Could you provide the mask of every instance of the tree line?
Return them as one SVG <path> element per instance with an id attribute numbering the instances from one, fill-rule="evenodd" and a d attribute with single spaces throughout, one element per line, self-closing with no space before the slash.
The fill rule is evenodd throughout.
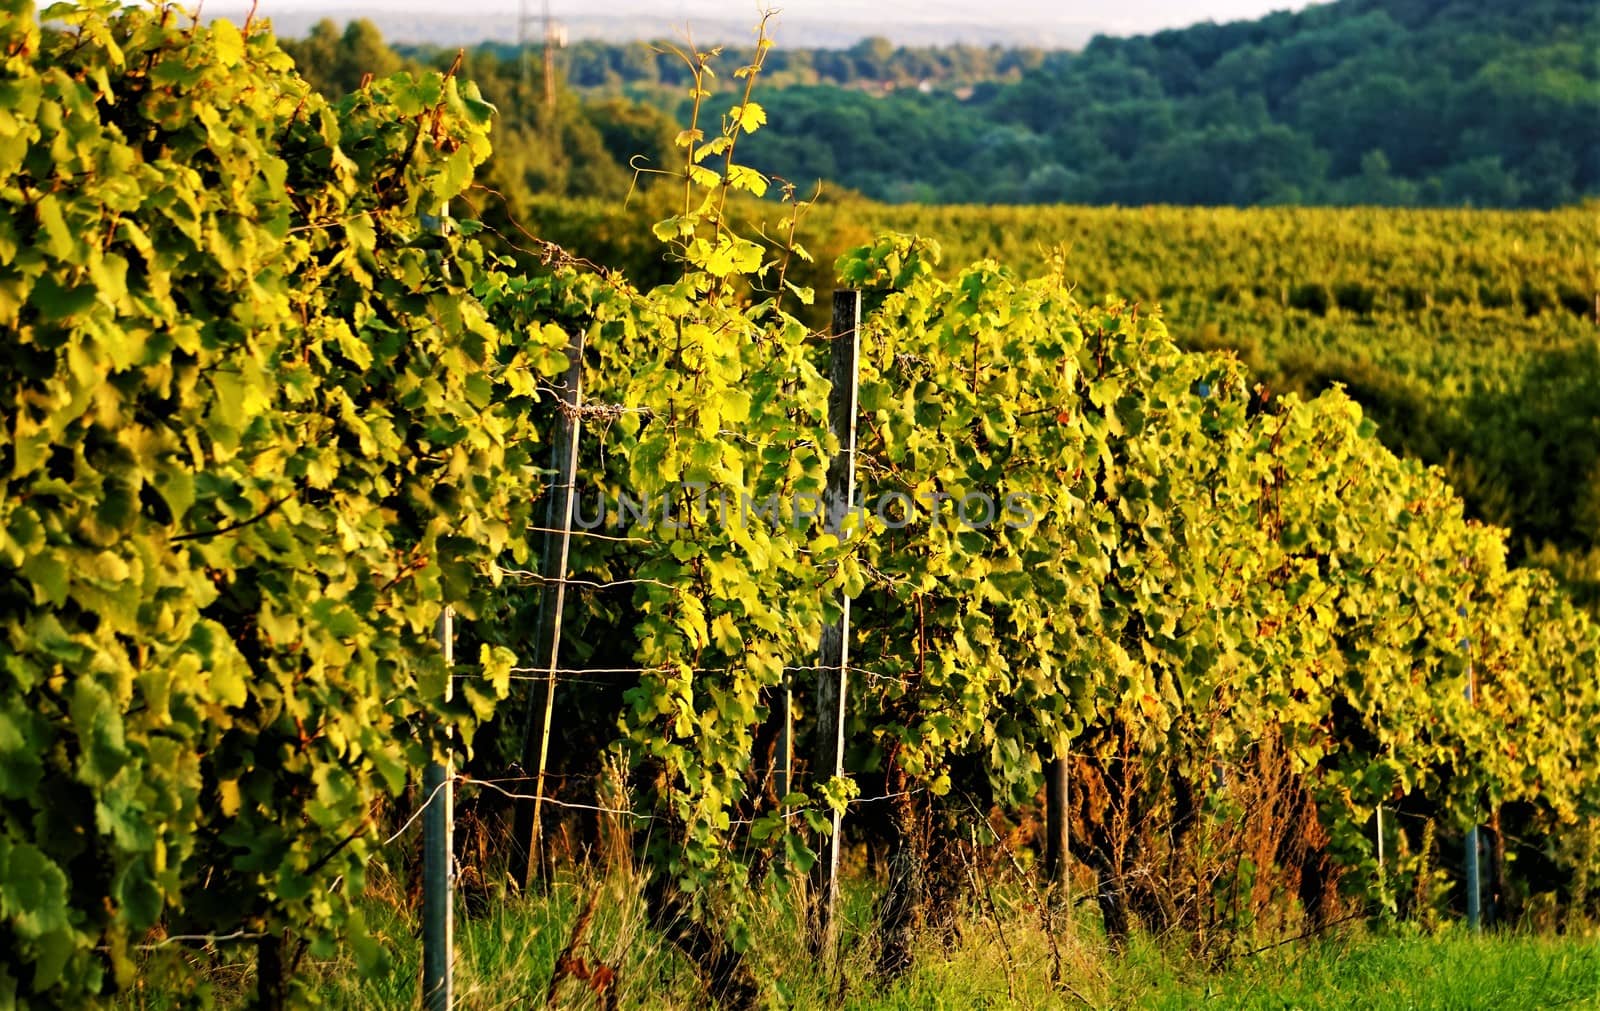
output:
<path id="1" fill-rule="evenodd" d="M 751 162 L 804 182 L 819 180 L 889 202 L 1261 205 L 1290 204 L 1553 207 L 1600 192 L 1600 62 L 1600 23 L 1582 0 L 1535 0 L 1512 13 L 1460 0 L 1344 0 L 1222 26 L 1210 23 L 1133 38 L 1098 37 L 1079 53 L 973 47 L 909 48 L 870 38 L 847 50 L 773 50 L 766 94 L 774 125 L 750 141 Z M 496 179 L 511 193 L 606 196 L 627 192 L 633 162 L 660 167 L 686 107 L 687 65 L 662 44 L 581 42 L 558 56 L 561 85 L 553 110 L 544 104 L 536 53 L 530 68 L 514 45 L 485 45 L 468 53 L 463 70 L 500 110 Z M 285 44 L 313 84 L 333 95 L 348 93 L 368 71 L 380 75 L 406 65 L 446 68 L 456 54 L 427 47 L 390 48 L 369 23 L 321 23 L 307 39 Z M 740 83 L 714 80 L 713 91 Z"/>
<path id="2" fill-rule="evenodd" d="M 900 93 L 881 99 L 832 88 L 790 88 L 769 96 L 777 128 L 756 139 L 750 157 L 806 175 L 826 178 L 883 200 L 959 203 L 1466 205 L 1512 207 L 1556 207 L 1600 190 L 1600 63 L 1600 25 L 1588 4 L 1571 0 L 1539 0 L 1510 9 L 1453 0 L 1346 0 L 1249 22 L 1209 24 L 1130 39 L 1097 38 L 1081 53 L 1056 53 L 1014 83 L 981 84 L 970 98 Z"/>

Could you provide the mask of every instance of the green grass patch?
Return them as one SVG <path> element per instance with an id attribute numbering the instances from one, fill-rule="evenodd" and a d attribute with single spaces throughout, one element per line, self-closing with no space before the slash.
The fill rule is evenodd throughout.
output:
<path id="1" fill-rule="evenodd" d="M 1210 974 L 1156 954 L 1126 960 L 1119 974 L 1127 1006 L 1173 1011 L 1201 1007 L 1240 1009 L 1493 1009 L 1600 1008 L 1600 938 L 1575 936 L 1545 937 L 1490 932 L 1476 937 L 1458 932 L 1436 937 L 1360 934 L 1346 938 L 1296 944 L 1240 959 L 1222 971 Z"/>

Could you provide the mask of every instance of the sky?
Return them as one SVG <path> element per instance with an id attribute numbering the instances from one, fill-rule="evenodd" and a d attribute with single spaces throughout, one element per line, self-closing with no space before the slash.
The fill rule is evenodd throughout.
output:
<path id="1" fill-rule="evenodd" d="M 1303 8 L 1307 0 L 1118 0 L 1114 3 L 1073 0 L 833 0 L 771 0 L 786 16 L 811 22 L 829 20 L 883 24 L 993 23 L 1051 25 L 1090 25 L 1119 34 L 1141 33 L 1208 20 L 1223 21 L 1254 18 L 1275 10 Z M 553 17 L 568 18 L 639 14 L 683 20 L 741 18 L 756 12 L 756 0 L 549 0 Z M 445 8 L 433 0 L 261 0 L 261 13 L 270 16 L 276 13 L 304 15 L 324 11 L 381 11 L 385 13 L 438 17 L 446 11 L 469 19 L 515 12 L 518 0 L 456 0 Z M 543 0 L 526 0 L 536 15 Z"/>
<path id="2" fill-rule="evenodd" d="M 1104 25 L 1110 28 L 1140 32 L 1210 20 L 1224 21 L 1258 17 L 1275 9 L 1306 7 L 1304 0 L 1124 0 L 1113 3 L 1063 0 L 875 0 L 779 0 L 774 4 L 791 16 L 811 18 L 834 17 L 844 20 L 946 22 L 967 22 L 989 20 L 1013 22 L 1061 22 Z M 577 6 L 585 10 L 610 9 L 663 11 L 675 6 L 691 15 L 738 15 L 756 4 L 737 0 L 662 0 L 641 4 L 634 0 L 588 0 Z M 557 13 L 564 0 L 551 0 L 553 13 Z M 498 0 L 474 0 L 488 5 Z"/>

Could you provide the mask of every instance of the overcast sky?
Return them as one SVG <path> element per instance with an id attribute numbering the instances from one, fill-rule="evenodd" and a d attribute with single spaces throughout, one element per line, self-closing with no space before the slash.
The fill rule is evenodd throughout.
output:
<path id="1" fill-rule="evenodd" d="M 1303 8 L 1306 0 L 1118 0 L 1114 2 L 1083 2 L 1079 0 L 815 0 L 774 0 L 771 5 L 798 19 L 885 23 L 917 23 L 974 22 L 1096 25 L 1119 33 L 1137 33 L 1209 20 L 1224 21 L 1257 17 L 1274 10 Z M 554 17 L 642 14 L 688 19 L 741 17 L 758 9 L 754 0 L 549 0 Z M 445 7 L 433 0 L 260 0 L 260 14 L 270 17 L 274 12 L 302 14 L 329 8 L 443 16 L 452 13 L 469 16 L 495 15 L 516 10 L 518 0 L 456 0 Z M 543 0 L 526 0 L 536 15 Z"/>

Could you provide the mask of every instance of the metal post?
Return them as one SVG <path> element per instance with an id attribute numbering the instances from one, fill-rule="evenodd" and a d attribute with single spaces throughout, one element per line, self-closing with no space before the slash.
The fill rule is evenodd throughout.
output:
<path id="1" fill-rule="evenodd" d="M 1376 830 L 1375 828 L 1377 862 L 1380 881 L 1382 880 L 1384 870 L 1385 856 L 1383 826 L 1383 806 L 1380 802 L 1376 808 Z"/>
<path id="2" fill-rule="evenodd" d="M 530 78 L 530 63 L 527 44 L 526 31 L 526 26 L 530 16 L 527 11 L 528 0 L 519 0 L 517 19 L 517 47 L 519 56 L 522 81 L 524 86 L 528 85 Z"/>
<path id="3" fill-rule="evenodd" d="M 829 420 L 839 448 L 829 464 L 824 497 L 828 531 L 839 533 L 854 500 L 857 395 L 861 293 L 851 289 L 834 293 L 830 366 Z M 816 691 L 818 723 L 815 775 L 819 780 L 843 775 L 844 730 L 848 680 L 850 599 L 842 597 L 840 619 L 822 630 Z M 835 809 L 831 815 L 831 829 L 812 873 L 814 882 L 812 943 L 817 952 L 830 959 L 837 943 L 834 912 L 838 896 L 838 871 L 841 841 L 841 813 Z"/>
<path id="4" fill-rule="evenodd" d="M 1378 899 L 1386 912 L 1391 909 L 1389 892 L 1387 885 L 1383 811 L 1383 805 L 1380 801 L 1376 806 L 1376 818 L 1375 831 L 1377 870 L 1376 878 Z"/>
<path id="5" fill-rule="evenodd" d="M 1479 828 L 1475 825 L 1467 830 L 1465 846 L 1467 901 L 1467 921 L 1469 929 L 1475 931 L 1480 928 L 1481 914 L 1481 889 L 1479 859 Z"/>
<path id="6" fill-rule="evenodd" d="M 424 770 L 423 895 L 423 940 L 421 989 L 425 1011 L 450 1011 L 453 1004 L 453 755 L 447 750 L 445 762 L 430 762 Z M 445 670 L 444 701 L 449 702 L 453 695 L 453 612 L 447 603 L 442 609 L 435 629 Z M 424 226 L 440 235 L 450 234 L 450 206 L 445 201 L 436 214 L 424 217 Z M 444 272 L 449 273 L 448 260 Z"/>
<path id="7" fill-rule="evenodd" d="M 453 1000 L 453 889 L 452 866 L 453 844 L 453 762 L 448 754 L 445 763 L 431 762 L 425 769 L 423 784 L 426 807 L 424 815 L 423 926 L 423 966 L 422 981 L 423 1007 L 428 1011 L 451 1011 Z M 453 643 L 452 612 L 447 606 L 438 620 L 438 637 L 446 672 L 445 701 L 452 696 Z"/>
<path id="8" fill-rule="evenodd" d="M 779 715 L 780 724 L 778 748 L 777 767 L 774 771 L 774 782 L 775 792 L 780 803 L 792 790 L 793 756 L 793 691 L 789 674 L 785 672 L 779 703 L 780 710 Z"/>
<path id="9" fill-rule="evenodd" d="M 513 836 L 515 846 L 526 849 L 514 852 L 512 872 L 519 888 L 525 889 L 538 862 L 543 801 L 556 680 L 575 499 L 578 454 L 581 431 L 583 332 L 575 328 L 567 349 L 569 363 L 561 396 L 551 463 L 555 483 L 549 489 L 540 573 L 542 585 L 534 666 L 548 672 L 541 714 L 530 698 L 524 719 L 522 766 L 536 770 L 533 802 L 519 802 Z"/>
<path id="10" fill-rule="evenodd" d="M 553 46 L 556 42 L 554 27 L 551 18 L 549 0 L 544 0 L 542 21 L 544 41 L 543 52 L 544 99 L 547 115 L 551 117 L 551 132 L 555 132 L 553 117 L 555 102 L 555 84 Z"/>

